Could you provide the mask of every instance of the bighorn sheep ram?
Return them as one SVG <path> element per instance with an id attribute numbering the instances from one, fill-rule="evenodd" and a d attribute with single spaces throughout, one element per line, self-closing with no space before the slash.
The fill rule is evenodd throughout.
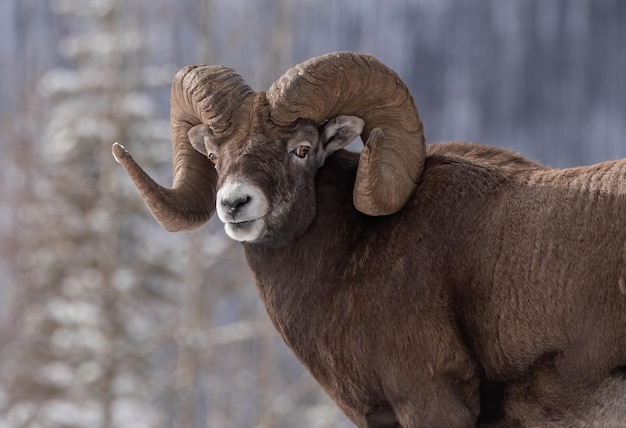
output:
<path id="1" fill-rule="evenodd" d="M 619 426 L 626 424 L 626 161 L 613 161 L 587 167 L 554 170 L 507 151 L 463 142 L 425 146 L 422 124 L 409 91 L 397 74 L 369 55 L 336 52 L 309 60 L 290 69 L 265 92 L 254 93 L 234 70 L 220 66 L 189 66 L 174 76 L 171 106 L 174 176 L 171 190 L 156 184 L 118 143 L 113 146 L 114 157 L 126 170 L 155 218 L 169 231 L 189 230 L 204 224 L 216 210 L 229 236 L 242 243 L 268 314 L 285 341 L 342 410 L 358 427 L 467 427 L 479 425 L 544 427 Z M 360 134 L 365 143 L 361 155 L 341 149 Z"/>

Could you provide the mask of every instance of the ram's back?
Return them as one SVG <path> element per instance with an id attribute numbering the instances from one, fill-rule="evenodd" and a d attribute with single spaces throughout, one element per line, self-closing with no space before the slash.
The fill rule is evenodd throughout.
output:
<path id="1" fill-rule="evenodd" d="M 567 416 L 570 421 L 598 411 L 604 403 L 608 388 L 593 390 L 598 385 L 617 385 L 619 391 L 626 391 L 626 383 L 616 375 L 623 373 L 626 365 L 626 159 L 589 166 L 559 170 L 542 166 L 513 153 L 479 146 L 471 149 L 465 145 L 454 144 L 429 150 L 433 156 L 446 156 L 449 163 L 457 162 L 460 168 L 469 172 L 484 168 L 484 174 L 467 174 L 467 180 L 478 183 L 473 188 L 481 188 L 481 181 L 490 183 L 489 190 L 471 193 L 481 202 L 464 210 L 463 217 L 472 217 L 472 223 L 466 230 L 454 263 L 459 274 L 455 292 L 459 320 L 468 343 L 488 378 L 512 386 L 508 393 L 510 413 L 524 413 L 540 404 L 550 407 Z M 472 202 L 466 196 L 463 207 L 456 202 L 450 212 L 462 210 Z M 458 187 L 467 189 L 473 186 L 457 178 Z M 556 390 L 560 390 L 561 403 L 551 401 Z M 620 404 L 612 412 L 626 412 L 626 405 Z M 448 186 L 448 193 L 457 192 Z"/>
<path id="2" fill-rule="evenodd" d="M 506 375 L 516 376 L 548 348 L 559 350 L 589 342 L 621 341 L 626 358 L 626 160 L 612 161 L 590 166 L 559 170 L 548 168 L 508 151 L 463 143 L 429 147 L 429 155 L 447 156 L 449 162 L 469 163 L 485 170 L 484 174 L 466 177 L 473 182 L 488 177 L 492 187 L 484 194 L 474 192 L 480 200 L 475 206 L 467 207 L 471 199 L 466 197 L 462 207 L 455 201 L 449 212 L 461 211 L 464 218 L 472 217 L 470 224 L 463 233 L 466 240 L 460 247 L 463 253 L 457 255 L 462 273 L 458 290 L 469 330 L 477 335 L 471 341 L 478 355 L 487 355 L 487 370 L 506 371 Z M 471 188 L 471 184 L 459 182 L 458 187 Z M 603 352 L 601 346 L 595 346 L 599 353 Z"/>
<path id="3" fill-rule="evenodd" d="M 456 273 L 453 296 L 460 326 L 471 349 L 487 378 L 507 384 L 507 414 L 527 414 L 526 420 L 540 425 L 545 422 L 541 415 L 530 416 L 531 409 L 550 408 L 570 422 L 583 420 L 605 408 L 607 421 L 626 414 L 626 383 L 621 377 L 626 366 L 626 159 L 589 166 L 558 170 L 535 163 L 511 152 L 495 148 L 457 143 L 429 147 L 430 162 L 437 158 L 436 166 L 458 176 L 446 183 L 440 197 L 447 199 L 447 204 L 438 206 L 439 211 L 446 213 L 448 225 L 462 224 L 464 228 L 455 230 L 452 249 L 446 263 Z M 621 400 L 609 405 L 609 398 Z"/>

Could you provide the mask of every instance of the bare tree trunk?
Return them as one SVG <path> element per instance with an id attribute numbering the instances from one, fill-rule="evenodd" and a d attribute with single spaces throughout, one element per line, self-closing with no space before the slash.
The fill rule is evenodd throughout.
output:
<path id="1" fill-rule="evenodd" d="M 198 20 L 197 26 L 200 36 L 196 42 L 196 56 L 199 63 L 203 63 L 210 64 L 212 54 L 211 25 L 211 20 L 213 13 L 212 9 L 213 7 L 212 0 L 197 0 L 197 4 L 196 6 L 197 12 L 196 16 Z"/>
<path id="2" fill-rule="evenodd" d="M 102 356 L 105 374 L 103 378 L 102 391 L 102 400 L 103 428 L 112 428 L 114 424 L 114 410 L 115 398 L 114 384 L 120 362 L 116 346 L 117 338 L 123 334 L 123 322 L 117 306 L 118 294 L 114 286 L 113 276 L 117 265 L 117 255 L 119 228 L 119 214 L 117 208 L 115 178 L 114 174 L 116 165 L 110 161 L 110 151 L 108 142 L 102 142 L 99 147 L 98 157 L 99 175 L 99 196 L 96 208 L 102 217 L 102 222 L 98 235 L 99 248 L 98 269 L 102 277 L 102 309 L 107 315 L 107 324 L 102 327 L 106 338 L 108 355 Z M 112 75 L 119 75 L 118 83 L 122 81 L 122 68 L 121 49 L 116 49 L 109 57 L 108 67 Z M 104 17 L 104 29 L 110 34 L 119 34 L 117 26 L 117 16 L 114 10 Z M 118 109 L 111 104 L 110 116 L 116 125 L 116 141 L 121 138 L 122 121 L 118 116 Z M 124 89 L 118 86 L 113 89 L 112 99 L 118 99 Z M 117 40 L 118 45 L 122 42 Z"/>
<path id="3" fill-rule="evenodd" d="M 179 428 L 195 427 L 195 421 L 197 380 L 199 376 L 198 355 L 202 347 L 200 343 L 201 338 L 200 333 L 202 329 L 202 316 L 207 316 L 203 303 L 202 289 L 204 282 L 204 276 L 202 254 L 202 235 L 191 232 L 188 236 L 188 273 L 185 277 L 179 327 L 177 333 L 178 352 L 176 374 L 176 386 L 178 397 L 178 424 Z"/>
<path id="4" fill-rule="evenodd" d="M 108 158 L 108 150 L 102 149 L 100 155 L 100 166 L 101 170 L 100 183 L 101 197 L 99 203 L 105 218 L 99 238 L 100 248 L 98 262 L 98 268 L 102 278 L 103 287 L 102 291 L 102 311 L 108 315 L 107 319 L 108 323 L 103 328 L 107 344 L 107 355 L 100 356 L 103 360 L 105 371 L 103 378 L 104 382 L 102 386 L 103 428 L 113 428 L 113 408 L 115 401 L 114 383 L 120 362 L 116 346 L 117 338 L 123 334 L 123 326 L 117 306 L 119 297 L 113 282 L 113 277 L 117 261 L 118 233 L 118 227 L 119 223 L 113 187 L 114 176 L 110 166 L 111 163 Z"/>
<path id="5" fill-rule="evenodd" d="M 292 62 L 293 58 L 293 28 L 294 16 L 292 3 L 288 0 L 273 0 L 271 4 L 274 12 L 274 20 L 271 25 L 273 29 L 272 36 L 270 42 L 268 55 L 264 55 L 266 61 L 260 69 L 261 73 L 256 79 L 266 85 L 270 83 L 279 76 L 287 69 L 294 65 Z"/>
<path id="6" fill-rule="evenodd" d="M 275 332 L 263 308 L 260 308 L 259 315 L 257 318 L 258 327 L 257 332 L 260 342 L 259 356 L 257 364 L 257 402 L 258 428 L 270 428 L 274 427 L 276 422 L 273 403 L 275 395 L 275 384 L 274 380 L 277 375 L 275 359 L 274 346 Z"/>

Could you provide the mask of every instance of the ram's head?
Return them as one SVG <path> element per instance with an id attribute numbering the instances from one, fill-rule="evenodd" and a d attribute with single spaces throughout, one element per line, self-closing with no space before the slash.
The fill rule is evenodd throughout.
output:
<path id="1" fill-rule="evenodd" d="M 205 223 L 216 210 L 230 237 L 241 241 L 260 242 L 286 239 L 302 231 L 315 215 L 315 175 L 327 156 L 349 143 L 360 133 L 365 144 L 360 156 L 353 196 L 355 208 L 368 215 L 389 215 L 401 209 L 414 190 L 423 168 L 425 148 L 421 122 L 409 91 L 397 74 L 371 56 L 351 53 L 335 53 L 311 59 L 290 69 L 264 93 L 254 93 L 234 70 L 220 66 L 193 66 L 184 68 L 175 76 L 172 87 L 171 109 L 174 173 L 173 188 L 166 189 L 154 182 L 135 162 L 129 153 L 119 144 L 113 145 L 113 154 L 126 170 L 154 217 L 169 231 L 191 230 Z"/>

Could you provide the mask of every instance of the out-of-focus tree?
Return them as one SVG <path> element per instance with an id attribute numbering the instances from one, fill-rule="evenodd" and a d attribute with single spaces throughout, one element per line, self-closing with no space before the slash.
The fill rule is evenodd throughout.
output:
<path id="1" fill-rule="evenodd" d="M 178 275 L 169 266 L 158 263 L 158 258 L 170 256 L 166 246 L 153 245 L 149 251 L 141 248 L 152 243 L 134 237 L 145 217 L 127 192 L 117 192 L 116 172 L 110 153 L 110 142 L 124 138 L 133 138 L 140 142 L 165 140 L 144 151 L 146 159 L 155 163 L 164 161 L 168 124 L 153 118 L 154 105 L 147 93 L 153 88 L 169 83 L 172 70 L 167 67 L 146 68 L 139 62 L 145 43 L 136 31 L 126 26 L 113 0 L 86 1 L 58 0 L 51 4 L 68 31 L 58 47 L 66 67 L 52 69 L 43 76 L 38 87 L 48 100 L 49 111 L 45 127 L 33 142 L 29 195 L 19 202 L 19 243 L 15 257 L 16 267 L 11 325 L 13 334 L 0 372 L 5 390 L 2 419 L 7 426 L 62 427 L 163 426 L 164 415 L 151 397 L 164 387 L 163 379 L 153 376 L 147 356 L 168 337 L 166 329 L 150 329 L 168 311 L 152 309 L 164 305 L 175 316 L 174 307 L 168 300 L 165 277 Z M 126 257 L 130 252 L 139 255 L 133 259 Z"/>
<path id="2" fill-rule="evenodd" d="M 12 194 L 19 214 L 15 216 L 13 297 L 0 370 L 0 426 L 51 427 L 246 427 L 335 426 L 345 419 L 296 361 L 271 327 L 246 268 L 241 247 L 227 239 L 216 220 L 200 230 L 184 234 L 168 234 L 151 218 L 131 184 L 110 155 L 111 142 L 120 141 L 140 154 L 142 164 L 166 184 L 171 178 L 169 124 L 155 98 L 161 99 L 177 67 L 149 65 L 155 48 L 164 34 L 136 27 L 152 2 L 119 3 L 113 0 L 54 0 L 51 4 L 64 33 L 58 47 L 62 65 L 44 73 L 37 86 L 48 110 L 41 128 L 31 133 L 26 150 L 24 192 Z M 182 13 L 195 17 L 193 27 L 198 33 L 197 62 L 211 62 L 211 1 L 188 2 Z M 287 27 L 270 40 L 274 59 L 259 70 L 257 78 L 266 78 L 289 61 L 282 36 L 289 37 Z M 281 1 L 272 2 L 275 18 L 285 19 Z"/>

